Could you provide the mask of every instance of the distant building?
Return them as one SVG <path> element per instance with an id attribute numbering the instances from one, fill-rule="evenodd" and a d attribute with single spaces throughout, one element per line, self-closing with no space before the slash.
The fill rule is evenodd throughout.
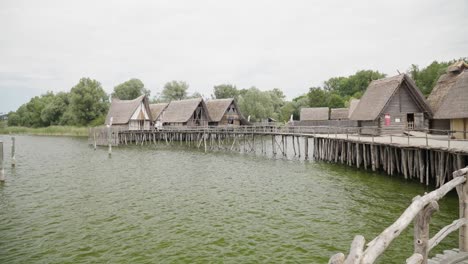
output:
<path id="1" fill-rule="evenodd" d="M 176 101 L 171 101 L 167 107 L 164 111 L 161 120 L 164 126 L 208 126 L 208 122 L 210 121 L 206 105 L 202 98 L 197 98 L 195 99 L 191 99 Z"/>
<path id="2" fill-rule="evenodd" d="M 399 133 L 405 130 L 422 129 L 428 128 L 428 121 L 432 116 L 430 108 L 421 92 L 416 86 L 413 80 L 407 74 L 400 74 L 400 75 L 372 81 L 352 113 L 350 119 L 358 121 L 358 126 L 364 128 L 370 128 L 366 130 L 362 129 L 363 133 L 385 134 Z"/>
<path id="3" fill-rule="evenodd" d="M 107 125 L 112 123 L 112 126 L 116 127 L 117 126 L 130 130 L 148 130 L 152 127 L 150 125 L 152 120 L 149 106 L 148 99 L 145 95 L 143 95 L 133 100 L 122 100 L 114 98 L 113 97 L 109 111 L 106 117 L 106 123 Z"/>
<path id="4" fill-rule="evenodd" d="M 8 114 L 6 113 L 0 113 L 0 121 L 3 121 L 8 120 Z"/>
<path id="5" fill-rule="evenodd" d="M 152 118 L 152 122 L 155 127 L 159 128 L 163 126 L 162 120 L 164 113 L 165 110 L 169 104 L 167 103 L 160 103 L 156 104 L 149 104 Z"/>
<path id="6" fill-rule="evenodd" d="M 302 108 L 300 111 L 300 121 L 318 121 L 329 120 L 329 108 L 327 107 L 317 107 L 313 108 Z"/>
<path id="7" fill-rule="evenodd" d="M 245 125 L 248 123 L 246 119 L 241 114 L 238 106 L 233 98 L 227 99 L 215 99 L 206 101 L 207 110 L 210 117 L 209 126 L 225 126 L 232 125 L 234 126 Z"/>
<path id="8" fill-rule="evenodd" d="M 428 98 L 428 102 L 434 114 L 434 116 L 431 122 L 431 128 L 434 129 L 458 131 L 461 131 L 454 134 L 455 138 L 460 139 L 468 139 L 468 64 L 462 61 L 460 61 L 448 67 L 448 68 L 446 73 L 439 78 L 437 83 Z"/>
<path id="9" fill-rule="evenodd" d="M 335 108 L 330 110 L 330 120 L 347 120 L 350 118 L 348 117 L 349 109 L 347 108 Z"/>

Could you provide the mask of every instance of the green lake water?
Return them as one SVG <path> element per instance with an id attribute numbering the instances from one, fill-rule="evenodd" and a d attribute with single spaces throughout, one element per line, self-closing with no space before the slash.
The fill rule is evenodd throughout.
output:
<path id="1" fill-rule="evenodd" d="M 18 168 L 11 169 L 9 157 L 5 160 L 7 181 L 0 185 L 0 263 L 327 263 L 329 257 L 338 252 L 347 252 L 355 234 L 363 234 L 367 243 L 395 221 L 415 196 L 431 190 L 419 183 L 339 165 L 310 161 L 220 151 L 204 153 L 197 149 L 178 146 L 172 148 L 163 144 L 114 148 L 112 158 L 108 158 L 106 148 L 99 148 L 95 151 L 81 138 L 16 136 Z M 413 253 L 411 225 L 380 259 L 379 263 L 401 263 Z M 440 201 L 440 212 L 435 214 L 431 227 L 431 235 L 458 217 L 458 202 L 456 194 L 452 193 Z M 443 249 L 457 247 L 457 233 L 453 233 L 433 253 Z M 6 157 L 10 155 L 10 136 L 3 136 Z"/>

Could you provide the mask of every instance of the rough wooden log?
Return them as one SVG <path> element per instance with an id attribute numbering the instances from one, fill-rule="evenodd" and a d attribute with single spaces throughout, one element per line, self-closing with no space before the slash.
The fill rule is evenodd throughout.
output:
<path id="1" fill-rule="evenodd" d="M 451 233 L 460 229 L 463 225 L 468 224 L 468 219 L 459 219 L 452 222 L 451 224 L 444 227 L 435 235 L 428 241 L 428 251 L 430 251 L 435 247 L 447 236 Z"/>
<path id="2" fill-rule="evenodd" d="M 345 255 L 342 253 L 336 253 L 338 254 L 333 255 L 330 259 L 328 263 L 329 264 L 343 264 L 345 259 Z"/>
<path id="3" fill-rule="evenodd" d="M 344 263 L 347 264 L 360 264 L 365 244 L 365 240 L 363 236 L 359 235 L 356 235 L 351 245 L 351 248 L 349 254 Z"/>
<path id="4" fill-rule="evenodd" d="M 384 251 L 391 243 L 410 223 L 422 209 L 432 201 L 437 201 L 447 194 L 447 193 L 458 185 L 464 183 L 467 179 L 464 177 L 457 177 L 439 188 L 421 197 L 417 197 L 398 219 L 378 236 L 368 244 L 368 247 L 365 251 L 361 263 L 364 264 L 372 264 Z"/>
<path id="5" fill-rule="evenodd" d="M 434 213 L 439 210 L 439 206 L 436 201 L 432 201 L 421 210 L 416 217 L 414 221 L 414 253 L 418 253 L 422 255 L 423 259 L 422 263 L 427 264 L 429 249 L 428 243 L 429 239 L 429 227 L 431 218 Z"/>
<path id="6" fill-rule="evenodd" d="M 406 260 L 406 264 L 419 264 L 423 263 L 423 257 L 422 255 L 418 253 L 414 253 L 413 255 Z"/>

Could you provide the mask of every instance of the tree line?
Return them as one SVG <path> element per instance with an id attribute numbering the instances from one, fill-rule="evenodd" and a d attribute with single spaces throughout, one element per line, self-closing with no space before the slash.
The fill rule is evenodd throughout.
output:
<path id="1" fill-rule="evenodd" d="M 165 102 L 191 98 L 204 97 L 199 93 L 188 94 L 189 84 L 183 81 L 172 81 L 165 84 L 161 92 L 151 98 L 151 93 L 139 79 L 131 79 L 114 87 L 113 93 L 108 96 L 98 81 L 88 78 L 83 78 L 68 92 L 48 92 L 40 96 L 33 97 L 29 102 L 22 105 L 17 110 L 8 114 L 8 126 L 43 127 L 54 125 L 85 126 L 103 125 L 110 103 L 110 97 L 125 100 L 130 100 L 142 95 L 150 97 L 152 103 Z M 277 88 L 270 90 L 263 91 L 255 87 L 238 89 L 234 84 L 221 84 L 214 86 L 211 99 L 235 98 L 241 111 L 245 117 L 250 117 L 254 122 L 269 118 L 282 122 L 287 122 L 292 115 L 295 120 L 299 119 L 300 109 L 304 107 L 326 107 L 335 108 L 348 107 L 350 100 L 354 98 L 359 99 L 363 94 L 371 81 L 386 77 L 385 74 L 372 70 L 361 70 L 347 77 L 334 77 L 325 81 L 322 86 L 312 87 L 305 93 L 288 101 L 281 89 Z M 415 64 L 411 65 L 407 72 L 415 81 L 417 85 L 426 96 L 430 94 L 438 79 L 445 72 L 447 67 L 458 60 L 444 62 L 435 61 L 426 67 L 422 68 Z M 462 59 L 467 61 L 467 57 Z"/>

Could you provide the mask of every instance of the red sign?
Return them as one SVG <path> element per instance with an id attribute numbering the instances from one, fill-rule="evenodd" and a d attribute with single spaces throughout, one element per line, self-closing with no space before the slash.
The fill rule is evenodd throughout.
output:
<path id="1" fill-rule="evenodd" d="M 390 124 L 390 118 L 391 118 L 389 114 L 385 114 L 385 126 L 389 126 Z"/>

